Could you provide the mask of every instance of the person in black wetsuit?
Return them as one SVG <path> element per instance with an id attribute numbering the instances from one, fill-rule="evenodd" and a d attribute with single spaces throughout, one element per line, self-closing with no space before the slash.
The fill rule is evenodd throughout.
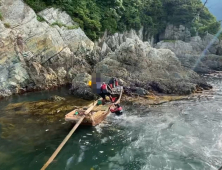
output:
<path id="1" fill-rule="evenodd" d="M 123 114 L 122 107 L 118 104 L 114 104 L 115 108 L 113 109 L 111 108 L 110 110 L 111 112 L 117 114 L 115 115 L 119 116 Z"/>

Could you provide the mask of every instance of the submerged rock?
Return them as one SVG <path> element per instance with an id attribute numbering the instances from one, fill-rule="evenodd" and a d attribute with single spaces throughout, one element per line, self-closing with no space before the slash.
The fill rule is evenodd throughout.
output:
<path id="1" fill-rule="evenodd" d="M 55 96 L 52 96 L 48 99 L 51 101 L 62 101 L 67 100 L 63 97 L 62 97 L 54 95 Z"/>
<path id="2" fill-rule="evenodd" d="M 44 118 L 44 116 L 55 115 L 51 117 L 56 117 L 56 115 L 62 118 L 67 113 L 72 110 L 77 108 L 77 106 L 82 106 L 86 105 L 90 103 L 90 101 L 80 100 L 82 99 L 69 98 L 67 99 L 56 96 L 53 96 L 51 101 L 45 100 L 34 102 L 33 102 L 13 103 L 8 105 L 4 110 L 4 111 L 18 115 L 41 115 L 43 120 Z M 57 100 L 56 101 L 56 102 L 53 101 Z"/>
<path id="3" fill-rule="evenodd" d="M 21 139 L 21 135 L 28 134 L 33 134 L 33 130 L 34 131 L 38 130 L 38 133 L 41 133 L 41 131 L 39 127 L 46 126 L 46 129 L 49 129 L 50 125 L 54 129 L 50 131 L 51 135 L 55 131 L 60 129 L 64 129 L 64 123 L 58 120 L 64 120 L 64 116 L 69 112 L 80 107 L 89 105 L 92 102 L 81 99 L 77 99 L 69 96 L 66 100 L 61 100 L 56 102 L 45 100 L 38 101 L 32 102 L 12 103 L 6 106 L 4 109 L 0 108 L 2 112 L 7 116 L 3 117 L 0 117 L 1 130 L 0 134 L 2 139 L 15 140 Z M 33 140 L 29 138 L 24 138 L 25 143 L 24 144 L 25 148 Z M 45 128 L 42 133 L 45 133 Z M 1 152 L 0 157 L 1 159 Z"/>

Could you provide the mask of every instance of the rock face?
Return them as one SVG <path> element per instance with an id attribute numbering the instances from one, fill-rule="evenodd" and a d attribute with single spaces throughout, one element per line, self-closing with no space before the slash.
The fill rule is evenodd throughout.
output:
<path id="1" fill-rule="evenodd" d="M 41 17 L 42 17 L 50 24 L 60 23 L 67 26 L 78 26 L 78 24 L 74 22 L 73 21 L 69 15 L 65 12 L 58 9 L 50 8 L 48 9 L 46 9 L 38 13 Z"/>
<path id="2" fill-rule="evenodd" d="M 6 96 L 23 91 L 29 91 L 37 89 L 45 89 L 65 84 L 72 81 L 72 80 L 78 73 L 90 71 L 91 67 L 85 59 L 85 52 L 92 51 L 94 43 L 90 40 L 80 28 L 69 27 L 76 25 L 67 14 L 56 9 L 51 8 L 38 13 L 46 20 L 42 22 L 37 21 L 37 16 L 34 11 L 21 0 L 2 0 L 1 2 L 0 9 L 3 19 L 0 23 L 0 96 Z M 51 25 L 55 22 L 62 23 L 62 28 L 57 25 Z"/>
<path id="3" fill-rule="evenodd" d="M 189 30 L 189 29 L 182 25 L 178 26 L 176 26 L 169 24 L 166 28 L 164 32 L 160 34 L 159 39 L 161 40 L 159 41 L 164 40 L 181 40 L 186 42 L 190 41 L 191 35 L 190 31 Z"/>
<path id="4" fill-rule="evenodd" d="M 164 93 L 188 94 L 192 92 L 199 86 L 209 88 L 199 77 L 196 73 L 183 67 L 178 59 L 171 50 L 157 49 L 151 48 L 153 41 L 148 32 L 144 36 L 141 29 L 138 33 L 132 30 L 121 34 L 117 33 L 111 36 L 104 35 L 95 45 L 76 24 L 71 19 L 67 14 L 51 7 L 37 14 L 46 20 L 39 23 L 37 16 L 34 11 L 21 0 L 1 0 L 0 9 L 3 18 L 0 23 L 0 97 L 8 96 L 15 93 L 52 88 L 58 86 L 68 83 L 72 83 L 71 93 L 89 100 L 97 97 L 87 85 L 93 71 L 104 74 L 104 82 L 113 76 L 120 79 L 121 84 L 128 86 L 134 91 L 142 95 L 147 95 L 149 90 L 153 90 Z M 186 53 L 193 50 L 192 48 L 199 48 L 198 39 L 193 42 L 194 46 L 187 44 Z M 212 48 L 208 51 L 220 53 L 220 50 Z M 149 39 L 150 42 L 144 42 L 140 39 Z M 182 41 L 177 45 L 182 47 Z M 178 28 L 183 32 L 185 28 Z M 175 49 L 172 44 L 172 50 Z M 171 36 L 167 34 L 167 38 Z M 183 54 L 183 52 L 177 52 Z"/>
<path id="5" fill-rule="evenodd" d="M 166 93 L 170 94 L 174 93 L 179 94 L 189 94 L 195 91 L 197 86 L 202 86 L 207 84 L 202 81 L 196 73 L 183 67 L 178 59 L 173 52 L 169 50 L 159 49 L 155 49 L 150 46 L 148 42 L 142 42 L 138 37 L 131 37 L 133 38 L 128 38 L 113 52 L 108 54 L 105 59 L 98 63 L 95 67 L 95 71 L 103 74 L 109 77 L 116 75 L 116 77 L 120 78 L 129 85 L 136 87 L 140 87 L 146 90 L 154 90 L 162 93 Z M 122 35 L 119 36 L 120 40 Z"/>
<path id="6" fill-rule="evenodd" d="M 208 73 L 209 71 L 216 70 L 222 70 L 221 66 L 222 64 L 222 63 L 218 63 L 222 51 L 221 52 L 222 47 L 222 43 L 218 38 L 213 35 L 209 34 L 208 34 L 202 38 L 198 36 L 192 37 L 191 37 L 189 42 L 185 42 L 180 40 L 162 41 L 157 44 L 155 48 L 162 49 L 169 49 L 173 51 L 180 60 L 183 66 L 187 67 L 196 71 L 200 73 Z"/>

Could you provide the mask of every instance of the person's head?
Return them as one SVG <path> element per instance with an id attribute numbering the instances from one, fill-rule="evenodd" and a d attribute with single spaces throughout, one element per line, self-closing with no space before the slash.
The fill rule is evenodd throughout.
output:
<path id="1" fill-rule="evenodd" d="M 114 104 L 115 106 L 119 108 L 121 106 L 118 104 Z"/>
<path id="2" fill-rule="evenodd" d="M 104 82 L 101 84 L 104 85 L 106 83 Z"/>

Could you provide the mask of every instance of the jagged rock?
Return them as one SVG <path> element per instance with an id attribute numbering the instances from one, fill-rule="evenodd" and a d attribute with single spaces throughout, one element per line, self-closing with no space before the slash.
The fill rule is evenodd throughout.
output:
<path id="1" fill-rule="evenodd" d="M 141 30 L 137 32 L 133 30 L 121 33 L 116 33 L 110 37 L 106 35 L 95 44 L 90 40 L 80 28 L 76 29 L 70 29 L 70 24 L 75 24 L 65 13 L 53 8 L 48 9 L 39 13 L 46 20 L 43 22 L 39 22 L 34 11 L 21 0 L 1 0 L 0 11 L 5 21 L 0 21 L 0 28 L 2 28 L 0 32 L 0 71 L 2 71 L 0 86 L 0 96 L 10 95 L 26 89 L 45 89 L 61 85 L 72 81 L 72 93 L 79 96 L 89 99 L 96 98 L 88 84 L 92 70 L 105 75 L 103 81 L 108 81 L 112 76 L 122 79 L 121 84 L 128 85 L 138 88 L 140 92 L 144 93 L 144 90 L 156 89 L 157 91 L 165 93 L 172 93 L 185 94 L 193 92 L 197 85 L 203 86 L 207 84 L 201 81 L 197 74 L 183 67 L 178 59 L 172 51 L 168 50 L 156 50 L 147 42 L 143 42 L 140 40 L 151 36 L 145 31 Z M 204 46 L 198 45 L 200 41 L 206 44 L 210 38 L 203 39 L 191 39 L 191 43 L 187 45 L 186 50 L 182 49 L 184 44 L 181 42 L 177 43 L 178 53 L 181 54 L 189 52 L 193 50 L 199 52 Z M 167 48 L 175 49 L 174 44 L 166 45 Z M 61 22 L 62 26 L 58 24 L 51 24 L 56 21 Z M 179 28 L 179 32 L 183 32 L 183 28 Z M 7 29 L 3 24 L 8 23 Z M 216 52 L 213 48 L 209 52 Z M 178 35 L 179 38 L 183 36 Z"/>
<path id="2" fill-rule="evenodd" d="M 214 70 L 222 70 L 220 58 L 221 57 L 217 55 L 221 55 L 220 51 L 221 45 L 219 39 L 214 36 L 210 34 L 208 34 L 202 38 L 198 36 L 192 37 L 189 42 L 184 42 L 179 40 L 175 41 L 168 41 L 166 42 L 162 41 L 158 43 L 157 42 L 156 48 L 161 49 L 169 49 L 173 51 L 180 60 L 183 66 L 187 67 L 194 70 L 199 73 L 207 73 Z"/>
<path id="3" fill-rule="evenodd" d="M 58 82 L 57 75 L 52 68 L 48 67 L 48 68 L 43 67 L 41 64 L 34 62 L 33 62 L 30 67 L 29 73 L 36 86 L 36 87 L 41 89 L 44 88 L 48 88 L 58 86 Z"/>
<path id="4" fill-rule="evenodd" d="M 147 95 L 150 93 L 148 91 L 143 88 L 137 87 L 132 87 L 130 88 L 132 92 L 137 94 L 140 95 Z"/>
<path id="5" fill-rule="evenodd" d="M 203 40 L 203 48 L 207 48 L 209 45 L 209 52 L 212 54 L 216 54 L 217 50 L 217 49 L 219 46 L 220 42 L 218 38 L 213 35 L 209 34 L 205 35 L 207 36 L 204 36 L 202 40 Z"/>
<path id="6" fill-rule="evenodd" d="M 196 73 L 183 67 L 178 59 L 172 51 L 163 49 L 158 50 L 153 48 L 146 42 L 145 43 L 138 39 L 130 39 L 128 38 L 126 42 L 122 43 L 118 49 L 116 49 L 114 53 L 110 53 L 106 58 L 95 66 L 95 71 L 103 74 L 109 77 L 115 76 L 124 80 L 127 84 L 131 84 L 141 88 L 148 88 L 148 90 L 151 86 L 153 90 L 163 93 L 189 94 L 195 91 L 197 85 L 201 83 L 205 84 Z"/>
<path id="7" fill-rule="evenodd" d="M 156 48 L 159 49 L 170 49 L 172 51 L 178 56 L 186 54 L 192 54 L 190 53 L 198 54 L 201 52 L 199 51 L 194 51 L 192 45 L 189 43 L 184 42 L 184 41 L 179 40 L 177 41 L 170 41 L 172 42 L 168 41 L 169 42 L 162 41 L 158 43 L 157 44 Z"/>
<path id="8" fill-rule="evenodd" d="M 57 75 L 59 83 L 57 84 L 62 84 L 60 85 L 65 84 L 66 84 L 66 79 L 65 81 L 67 73 L 67 71 L 63 68 L 65 67 L 60 67 L 59 69 L 58 67 L 57 74 Z"/>

